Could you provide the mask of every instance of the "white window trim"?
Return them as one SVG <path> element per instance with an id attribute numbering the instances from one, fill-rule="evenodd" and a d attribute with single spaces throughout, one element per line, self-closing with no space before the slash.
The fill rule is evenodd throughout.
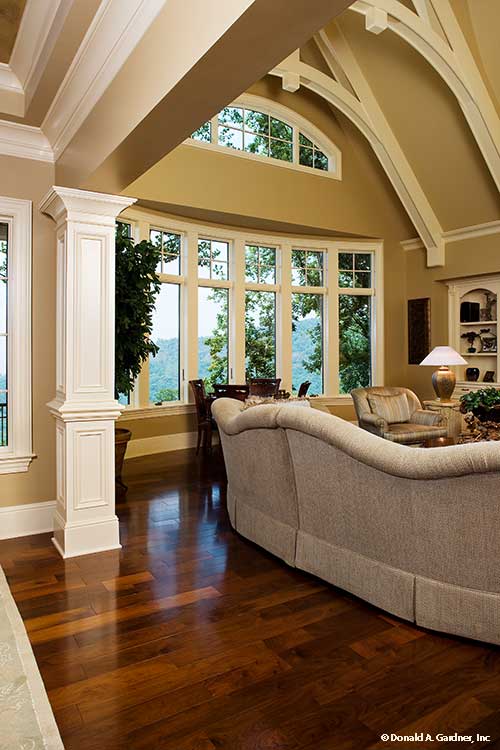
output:
<path id="1" fill-rule="evenodd" d="M 8 262 L 8 355 L 7 363 L 8 383 L 8 445 L 0 448 L 0 474 L 23 472 L 27 471 L 33 457 L 32 446 L 32 389 L 31 366 L 31 307 L 32 201 L 0 197 L 0 221 L 8 223 L 9 227 Z"/>
<path id="2" fill-rule="evenodd" d="M 372 385 L 384 385 L 383 240 L 367 241 L 261 234 L 257 231 L 214 226 L 153 213 L 140 207 L 133 207 L 126 210 L 120 217 L 127 221 L 136 221 L 141 230 L 140 239 L 149 238 L 149 228 L 182 234 L 184 240 L 181 266 L 184 303 L 181 302 L 184 318 L 181 322 L 181 400 L 156 406 L 145 402 L 144 395 L 149 392 L 149 375 L 146 366 L 139 378 L 139 387 L 134 391 L 143 396 L 142 403 L 139 398 L 123 411 L 122 420 L 191 413 L 192 399 L 188 381 L 198 377 L 197 346 L 192 345 L 198 338 L 198 319 L 197 296 L 199 286 L 219 286 L 230 289 L 230 329 L 229 352 L 230 382 L 244 382 L 245 355 L 242 337 L 233 336 L 231 330 L 241 329 L 245 309 L 239 310 L 239 320 L 234 297 L 235 289 L 244 290 L 249 282 L 245 282 L 244 246 L 248 244 L 277 248 L 277 283 L 264 289 L 277 292 L 276 319 L 276 368 L 284 383 L 291 382 L 291 326 L 283 325 L 288 298 L 293 292 L 322 294 L 326 303 L 323 321 L 324 349 L 323 375 L 324 393 L 314 399 L 317 404 L 333 406 L 352 403 L 351 395 L 339 393 L 338 370 L 338 294 L 358 294 L 372 297 Z M 369 289 L 338 288 L 338 254 L 342 252 L 362 252 L 373 253 L 375 286 Z M 198 279 L 198 238 L 207 238 L 230 243 L 230 280 Z M 326 253 L 323 287 L 291 286 L 291 249 L 320 250 Z M 240 262 L 236 263 L 236 250 L 240 253 Z"/>
<path id="3" fill-rule="evenodd" d="M 256 110 L 277 118 L 293 127 L 294 137 L 294 162 L 287 162 L 268 156 L 264 156 L 230 148 L 216 143 L 213 136 L 212 142 L 199 141 L 195 139 L 189 138 L 184 141 L 184 145 L 215 151 L 222 154 L 248 159 L 263 164 L 278 166 L 313 175 L 338 180 L 342 180 L 342 155 L 340 149 L 316 126 L 293 110 L 284 105 L 254 94 L 246 94 L 237 98 L 228 106 L 243 107 Z M 329 161 L 329 170 L 321 170 L 298 164 L 298 136 L 299 130 L 324 152 Z M 219 113 L 212 118 L 212 133 Z"/>

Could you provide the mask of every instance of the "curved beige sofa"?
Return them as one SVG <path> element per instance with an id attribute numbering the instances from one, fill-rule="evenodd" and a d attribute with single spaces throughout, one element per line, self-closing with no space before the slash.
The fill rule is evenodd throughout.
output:
<path id="1" fill-rule="evenodd" d="M 391 613 L 425 627 L 500 644 L 500 444 L 483 443 L 432 449 L 412 448 L 388 442 L 338 418 L 313 409 L 262 405 L 241 412 L 241 402 L 220 398 L 211 407 L 219 428 L 228 476 L 228 508 L 232 526 L 244 536 L 272 552 L 292 566 L 308 571 Z"/>

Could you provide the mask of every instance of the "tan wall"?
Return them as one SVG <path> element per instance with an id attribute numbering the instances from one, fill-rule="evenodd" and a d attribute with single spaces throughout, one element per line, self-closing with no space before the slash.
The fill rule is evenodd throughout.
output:
<path id="1" fill-rule="evenodd" d="M 27 473 L 0 475 L 0 507 L 55 499 L 55 425 L 45 404 L 55 396 L 55 226 L 52 220 L 40 214 L 38 207 L 41 200 L 53 184 L 54 178 L 52 166 L 31 160 L 0 156 L 0 172 L 2 179 L 0 195 L 31 200 L 33 204 L 33 315 L 33 443 L 36 456 Z"/>
<path id="2" fill-rule="evenodd" d="M 410 251 L 406 253 L 406 298 L 431 297 L 431 347 L 448 344 L 448 288 L 442 279 L 450 279 L 490 273 L 500 273 L 500 235 L 497 234 L 470 239 L 448 244 L 446 250 L 446 267 L 429 269 L 425 265 L 425 254 L 423 250 Z M 404 384 L 416 391 L 421 398 L 432 398 L 434 394 L 431 383 L 432 368 L 404 364 Z M 405 364 L 407 361 L 407 334 L 405 330 L 405 346 L 403 354 Z M 390 337 L 390 328 L 386 334 Z"/>

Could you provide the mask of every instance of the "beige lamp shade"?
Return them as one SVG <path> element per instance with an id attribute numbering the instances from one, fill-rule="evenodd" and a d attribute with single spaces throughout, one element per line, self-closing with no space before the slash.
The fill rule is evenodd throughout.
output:
<path id="1" fill-rule="evenodd" d="M 464 358 L 452 348 L 448 346 L 439 346 L 434 348 L 419 365 L 437 366 L 439 368 L 432 374 L 432 383 L 438 400 L 445 404 L 451 403 L 451 398 L 455 387 L 456 379 L 455 374 L 449 368 L 450 365 L 461 365 L 468 364 Z"/>
<path id="2" fill-rule="evenodd" d="M 428 366 L 461 365 L 468 364 L 464 358 L 451 347 L 447 346 L 436 346 L 419 365 Z"/>

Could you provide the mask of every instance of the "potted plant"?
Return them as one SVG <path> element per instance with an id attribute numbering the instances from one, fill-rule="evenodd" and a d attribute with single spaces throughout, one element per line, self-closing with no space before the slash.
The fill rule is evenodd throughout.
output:
<path id="1" fill-rule="evenodd" d="M 482 422 L 487 421 L 500 422 L 500 390 L 493 387 L 471 391 L 460 398 L 461 405 L 460 410 L 464 413 L 470 412 Z"/>
<path id="2" fill-rule="evenodd" d="M 479 334 L 475 331 L 471 330 L 461 334 L 461 338 L 465 339 L 469 342 L 469 347 L 467 350 L 468 353 L 475 353 L 476 349 L 474 346 L 475 339 L 479 337 Z"/>
<path id="3" fill-rule="evenodd" d="M 115 308 L 115 398 L 129 394 L 133 389 L 135 380 L 139 374 L 143 363 L 150 355 L 155 356 L 159 349 L 150 338 L 152 330 L 152 319 L 156 298 L 161 286 L 156 270 L 161 258 L 161 249 L 146 240 L 136 244 L 127 234 L 127 225 L 118 224 L 116 233 Z M 122 482 L 121 475 L 126 449 L 132 433 L 124 428 L 115 428 L 115 474 L 118 493 L 123 496 L 127 488 Z"/>

